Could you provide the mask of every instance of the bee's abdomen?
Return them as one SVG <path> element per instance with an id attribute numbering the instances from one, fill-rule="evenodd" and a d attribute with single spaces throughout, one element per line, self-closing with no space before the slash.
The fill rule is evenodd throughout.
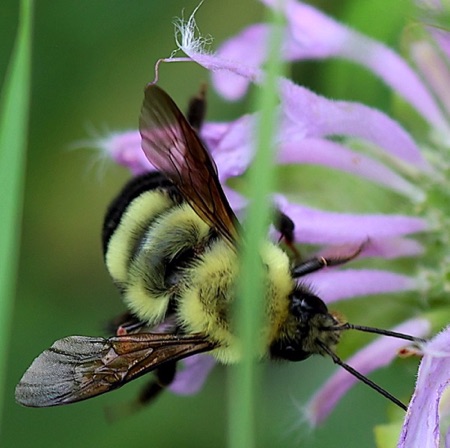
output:
<path id="1" fill-rule="evenodd" d="M 102 242 L 103 250 L 105 257 L 107 251 L 109 242 L 111 237 L 114 233 L 119 225 L 124 214 L 134 199 L 136 199 L 144 193 L 156 190 L 165 190 L 172 199 L 177 202 L 181 202 L 181 198 L 175 186 L 162 174 L 158 172 L 152 172 L 139 176 L 135 177 L 128 182 L 117 197 L 114 199 L 108 208 L 104 221 L 102 232 Z"/>
<path id="2" fill-rule="evenodd" d="M 188 204 L 174 191 L 175 187 L 165 188 L 150 178 L 147 182 L 154 182 L 155 188 L 145 190 L 137 193 L 141 187 L 137 183 L 134 190 L 130 184 L 116 201 L 123 210 L 114 211 L 113 205 L 108 213 L 110 223 L 105 222 L 104 241 L 106 246 L 105 259 L 107 267 L 114 281 L 121 291 L 124 299 L 132 312 L 142 320 L 154 324 L 162 321 L 176 301 L 179 284 L 183 282 L 185 272 L 198 258 L 209 244 L 217 237 L 210 227 L 201 220 Z M 129 202 L 125 203 L 127 189 L 133 193 L 128 194 Z"/>

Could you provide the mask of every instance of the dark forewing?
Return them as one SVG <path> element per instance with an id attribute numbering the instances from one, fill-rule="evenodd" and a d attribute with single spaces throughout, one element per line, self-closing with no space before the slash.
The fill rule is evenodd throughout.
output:
<path id="1" fill-rule="evenodd" d="M 96 396 L 117 388 L 169 361 L 176 361 L 186 357 L 213 349 L 214 345 L 199 336 L 177 336 L 169 334 L 142 334 L 119 336 L 106 339 L 77 336 L 68 337 L 57 341 L 47 350 L 37 357 L 22 378 L 16 389 L 16 399 L 20 404 L 31 407 L 44 407 L 67 404 Z"/>
<path id="2" fill-rule="evenodd" d="M 145 91 L 145 97 L 140 118 L 140 131 L 142 139 L 142 147 L 149 161 L 175 184 L 198 215 L 231 243 L 236 241 L 238 233 L 237 220 L 224 194 L 218 178 L 216 165 L 196 133 L 171 98 L 161 89 L 154 85 L 148 85 Z"/>

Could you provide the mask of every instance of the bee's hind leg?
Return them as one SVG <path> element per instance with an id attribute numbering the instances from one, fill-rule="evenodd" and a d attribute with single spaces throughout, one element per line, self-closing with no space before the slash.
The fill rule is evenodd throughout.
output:
<path id="1" fill-rule="evenodd" d="M 144 387 L 138 397 L 137 402 L 139 406 L 145 406 L 151 402 L 163 391 L 172 383 L 175 377 L 176 371 L 176 362 L 168 362 L 163 364 L 155 370 L 155 378 Z"/>

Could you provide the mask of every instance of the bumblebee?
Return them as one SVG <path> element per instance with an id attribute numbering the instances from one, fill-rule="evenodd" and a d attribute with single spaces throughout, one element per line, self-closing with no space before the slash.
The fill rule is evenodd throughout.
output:
<path id="1" fill-rule="evenodd" d="M 150 371 L 155 371 L 156 378 L 141 396 L 140 402 L 148 401 L 173 381 L 177 361 L 195 354 L 208 352 L 223 364 L 238 362 L 242 356 L 239 341 L 231 325 L 233 303 L 237 300 L 236 289 L 242 235 L 238 221 L 226 198 L 219 181 L 216 165 L 198 134 L 204 113 L 204 91 L 192 102 L 186 119 L 167 93 L 152 83 L 146 87 L 140 122 L 142 147 L 148 159 L 158 171 L 146 174 L 131 180 L 107 210 L 102 236 L 105 263 L 129 310 L 128 318 L 117 323 L 116 336 L 108 338 L 74 336 L 61 339 L 35 359 L 16 388 L 16 400 L 25 406 L 42 407 L 65 404 L 82 400 L 110 391 Z M 329 311 L 325 303 L 297 279 L 325 267 L 342 264 L 357 256 L 361 248 L 344 258 L 319 257 L 292 264 L 289 255 L 276 244 L 266 240 L 259 253 L 264 269 L 265 295 L 264 326 L 258 336 L 257 357 L 301 361 L 315 354 L 326 355 L 400 406 L 406 407 L 394 397 L 341 361 L 334 352 L 341 333 L 350 328 L 374 332 L 380 330 L 350 325 Z M 293 223 L 288 217 L 279 213 L 278 226 L 288 245 L 293 245 Z M 419 340 L 410 336 L 382 331 L 387 334 L 413 341 Z M 164 333 L 151 330 L 163 326 Z"/>

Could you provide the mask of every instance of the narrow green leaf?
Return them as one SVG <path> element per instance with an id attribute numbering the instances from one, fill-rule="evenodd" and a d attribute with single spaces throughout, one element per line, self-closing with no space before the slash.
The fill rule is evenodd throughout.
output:
<path id="1" fill-rule="evenodd" d="M 8 346 L 17 271 L 22 204 L 25 164 L 25 156 L 27 141 L 30 80 L 31 49 L 32 9 L 32 0 L 22 0 L 19 22 L 18 31 L 2 93 L 0 117 L 0 184 L 1 188 L 0 201 L 1 218 L 0 223 L 0 412 L 3 411 L 5 377 L 6 373 L 6 358 Z"/>

